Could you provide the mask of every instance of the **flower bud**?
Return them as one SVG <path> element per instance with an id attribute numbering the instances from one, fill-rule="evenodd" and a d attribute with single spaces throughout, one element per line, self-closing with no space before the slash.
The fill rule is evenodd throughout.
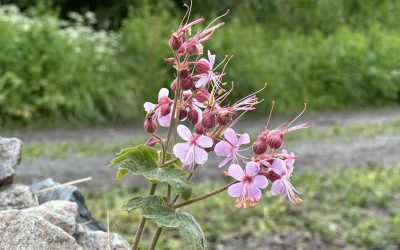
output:
<path id="1" fill-rule="evenodd" d="M 191 76 L 189 75 L 190 76 L 180 79 L 180 86 L 182 90 L 187 90 L 191 89 L 194 85 L 193 81 Z"/>
<path id="2" fill-rule="evenodd" d="M 171 48 L 171 49 L 176 51 L 177 50 L 181 47 L 182 43 L 176 35 L 177 34 L 172 34 L 170 39 L 169 41 L 169 45 Z"/>
<path id="3" fill-rule="evenodd" d="M 268 172 L 265 176 L 270 180 L 273 182 L 281 178 L 282 177 L 273 171 L 268 171 Z"/>
<path id="4" fill-rule="evenodd" d="M 203 58 L 199 60 L 196 65 L 195 68 L 198 73 L 208 73 L 211 69 L 211 67 L 210 63 L 205 59 Z"/>
<path id="5" fill-rule="evenodd" d="M 167 115 L 171 112 L 171 103 L 167 102 L 169 103 L 164 103 L 159 105 L 160 109 L 160 112 L 162 116 L 166 116 Z"/>
<path id="6" fill-rule="evenodd" d="M 281 147 L 282 143 L 283 143 L 284 137 L 283 133 L 277 132 L 271 132 L 273 133 L 268 133 L 267 138 L 267 142 L 270 147 L 274 149 L 277 149 Z"/>
<path id="7" fill-rule="evenodd" d="M 190 72 L 186 69 L 184 69 L 179 72 L 180 78 L 186 78 L 190 76 Z"/>
<path id="8" fill-rule="evenodd" d="M 216 123 L 215 114 L 211 113 L 213 112 L 207 111 L 209 112 L 204 112 L 203 119 L 202 117 L 202 122 L 201 122 L 204 127 L 206 128 L 210 128 L 214 127 L 215 123 Z"/>
<path id="9" fill-rule="evenodd" d="M 183 110 L 180 110 L 179 115 L 179 119 L 182 120 L 186 118 L 188 114 L 188 113 L 185 109 L 181 109 Z"/>
<path id="10" fill-rule="evenodd" d="M 176 60 L 175 59 L 171 57 L 172 58 L 166 58 L 165 57 L 164 62 L 167 62 L 174 65 L 175 63 L 176 65 Z"/>
<path id="11" fill-rule="evenodd" d="M 198 89 L 196 92 L 196 98 L 200 103 L 204 103 L 208 101 L 210 97 L 210 94 L 206 89 L 202 88 L 203 89 Z"/>
<path id="12" fill-rule="evenodd" d="M 217 120 L 219 124 L 224 126 L 230 123 L 231 121 L 231 115 L 228 113 L 224 113 L 226 114 L 218 114 L 217 119 Z"/>
<path id="13" fill-rule="evenodd" d="M 188 116 L 189 122 L 190 120 L 193 124 L 197 124 L 199 116 L 198 118 L 198 114 L 196 110 L 192 109 L 190 109 L 188 113 Z"/>
<path id="14" fill-rule="evenodd" d="M 157 145 L 158 143 L 159 145 L 159 140 L 153 137 L 151 137 L 146 141 L 145 146 L 153 147 Z"/>
<path id="15" fill-rule="evenodd" d="M 195 43 L 188 43 L 186 46 L 186 52 L 190 55 L 195 55 L 199 53 L 198 47 L 197 47 Z"/>
<path id="16" fill-rule="evenodd" d="M 144 128 L 147 133 L 154 133 L 156 129 L 157 125 L 153 118 L 146 118 L 144 124 Z"/>
<path id="17" fill-rule="evenodd" d="M 265 153 L 267 149 L 267 145 L 268 146 L 266 141 L 259 138 L 258 138 L 253 145 L 253 151 L 256 155 L 260 155 Z"/>
<path id="18" fill-rule="evenodd" d="M 180 47 L 178 51 L 177 52 L 182 55 L 184 52 L 185 54 L 186 48 L 186 43 L 183 43 Z"/>
<path id="19" fill-rule="evenodd" d="M 200 135 L 204 134 L 206 132 L 206 128 L 200 123 L 197 123 L 195 126 L 195 132 Z"/>
<path id="20" fill-rule="evenodd" d="M 177 84 L 176 83 L 176 78 L 171 84 L 170 86 L 172 90 L 176 91 Z"/>

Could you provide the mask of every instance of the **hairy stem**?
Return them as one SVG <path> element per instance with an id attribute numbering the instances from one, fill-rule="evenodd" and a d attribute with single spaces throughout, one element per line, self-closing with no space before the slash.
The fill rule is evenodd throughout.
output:
<path id="1" fill-rule="evenodd" d="M 158 227 L 156 232 L 152 239 L 152 240 L 148 249 L 150 250 L 154 250 L 156 246 L 160 236 L 163 230 L 163 228 L 159 227 Z"/>
<path id="2" fill-rule="evenodd" d="M 144 229 L 146 222 L 146 220 L 143 216 L 140 221 L 138 229 L 136 232 L 133 245 L 132 246 L 132 250 L 136 250 L 138 249 L 142 234 L 143 234 Z M 153 195 L 155 192 L 157 186 L 158 185 L 153 183 L 151 186 L 149 193 L 149 195 Z"/>
<path id="3" fill-rule="evenodd" d="M 178 204 L 173 207 L 174 209 L 189 205 L 202 200 L 206 199 L 224 191 L 230 187 L 232 185 L 236 183 L 238 183 L 238 181 L 234 181 L 222 187 L 211 192 L 197 197 L 192 199 Z"/>

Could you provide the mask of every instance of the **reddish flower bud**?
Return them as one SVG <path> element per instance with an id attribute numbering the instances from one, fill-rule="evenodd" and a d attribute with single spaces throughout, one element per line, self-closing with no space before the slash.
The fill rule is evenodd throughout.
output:
<path id="1" fill-rule="evenodd" d="M 186 49 L 186 43 L 183 43 L 180 47 L 178 51 L 176 51 L 180 54 L 181 54 L 185 53 Z"/>
<path id="2" fill-rule="evenodd" d="M 210 95 L 208 91 L 206 89 L 202 88 L 203 89 L 198 89 L 196 92 L 196 98 L 199 102 L 204 103 L 208 101 L 210 97 Z"/>
<path id="3" fill-rule="evenodd" d="M 199 60 L 196 65 L 195 68 L 198 73 L 207 73 L 211 70 L 211 66 L 209 62 L 205 59 L 203 58 Z"/>
<path id="4" fill-rule="evenodd" d="M 146 118 L 144 124 L 144 128 L 147 133 L 154 133 L 156 129 L 157 125 L 155 121 L 153 120 L 155 119 L 150 118 Z"/>
<path id="5" fill-rule="evenodd" d="M 191 89 L 194 85 L 193 81 L 191 76 L 189 75 L 190 76 L 180 79 L 180 86 L 182 90 L 187 90 Z"/>
<path id="6" fill-rule="evenodd" d="M 256 155 L 260 155 L 265 153 L 267 149 L 268 146 L 266 141 L 259 138 L 258 138 L 253 145 L 253 151 Z"/>
<path id="7" fill-rule="evenodd" d="M 190 76 L 190 72 L 186 69 L 185 69 L 183 70 L 182 70 L 179 72 L 180 76 L 180 78 L 186 78 Z"/>
<path id="8" fill-rule="evenodd" d="M 217 119 L 219 124 L 224 126 L 230 123 L 231 121 L 231 115 L 228 113 L 224 113 L 226 114 L 218 114 Z"/>
<path id="9" fill-rule="evenodd" d="M 204 112 L 203 119 L 202 117 L 202 122 L 201 122 L 204 127 L 206 128 L 210 128 L 214 127 L 215 123 L 216 123 L 215 114 L 211 113 L 213 112 L 207 111 L 209 112 Z"/>
<path id="10" fill-rule="evenodd" d="M 176 64 L 176 60 L 175 59 L 171 57 L 172 58 L 166 58 L 165 57 L 164 62 L 167 62 L 171 64 Z"/>
<path id="11" fill-rule="evenodd" d="M 170 39 L 169 41 L 169 45 L 171 48 L 172 49 L 176 51 L 177 50 L 181 47 L 182 43 L 179 39 L 175 34 L 172 34 Z"/>
<path id="12" fill-rule="evenodd" d="M 171 112 L 171 103 L 162 103 L 164 104 L 160 104 L 160 112 L 162 116 L 166 116 L 167 115 Z"/>
<path id="13" fill-rule="evenodd" d="M 176 91 L 177 84 L 176 83 L 176 78 L 171 84 L 170 86 L 172 90 Z"/>
<path id="14" fill-rule="evenodd" d="M 195 43 L 188 43 L 186 46 L 186 52 L 190 55 L 195 55 L 199 53 L 198 47 L 197 47 Z"/>
<path id="15" fill-rule="evenodd" d="M 188 114 L 188 112 L 187 111 L 183 109 L 184 110 L 180 110 L 179 115 L 179 119 L 182 120 L 186 118 Z"/>
<path id="16" fill-rule="evenodd" d="M 274 149 L 276 149 L 280 148 L 284 140 L 284 135 L 285 134 L 277 132 L 279 133 L 268 133 L 267 138 L 267 142 L 270 147 Z"/>
<path id="17" fill-rule="evenodd" d="M 270 180 L 273 182 L 281 178 L 282 177 L 273 171 L 269 171 L 265 176 Z"/>
<path id="18" fill-rule="evenodd" d="M 197 123 L 195 126 L 195 132 L 200 135 L 204 134 L 206 132 L 206 128 L 200 123 Z"/>
<path id="19" fill-rule="evenodd" d="M 196 110 L 192 109 L 190 109 L 188 113 L 188 116 L 189 122 L 190 120 L 193 124 L 197 124 L 199 116 L 198 118 L 198 114 Z"/>
<path id="20" fill-rule="evenodd" d="M 159 145 L 159 140 L 153 137 L 151 137 L 146 141 L 145 146 L 153 147 L 157 145 L 158 143 Z"/>

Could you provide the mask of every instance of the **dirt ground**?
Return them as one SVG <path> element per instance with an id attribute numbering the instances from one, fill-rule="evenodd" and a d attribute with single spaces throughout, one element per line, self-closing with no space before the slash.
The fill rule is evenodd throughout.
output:
<path id="1" fill-rule="evenodd" d="M 400 134 L 384 134 L 367 137 L 343 137 L 323 139 L 316 139 L 288 142 L 283 147 L 298 154 L 295 171 L 301 171 L 305 169 L 316 169 L 321 170 L 336 167 L 344 167 L 371 164 L 377 164 L 389 166 L 400 161 Z M 59 159 L 55 158 L 41 157 L 31 161 L 23 161 L 17 170 L 17 178 L 22 182 L 28 184 L 50 177 L 60 182 L 64 182 L 85 177 L 92 176 L 93 180 L 79 185 L 89 189 L 107 189 L 116 185 L 114 179 L 114 173 L 116 169 L 110 169 L 106 167 L 114 155 L 111 151 L 109 155 L 91 157 Z M 33 142 L 45 142 L 72 141 L 76 140 L 83 141 L 100 140 L 104 142 L 115 143 L 125 141 L 130 138 L 143 137 L 143 131 L 140 125 L 134 126 L 102 127 L 79 129 L 56 129 L 13 131 L 2 132 L 2 136 L 9 137 L 13 136 L 22 139 L 26 145 Z M 387 121 L 400 120 L 400 108 L 389 108 L 385 109 L 356 111 L 350 112 L 319 113 L 303 116 L 299 122 L 309 121 L 314 129 L 325 129 L 336 124 L 347 126 L 366 124 L 372 125 Z M 265 124 L 265 120 L 246 119 L 237 125 L 238 130 L 250 133 L 258 133 Z M 221 178 L 221 170 L 211 165 L 218 159 L 211 155 L 211 163 L 199 171 L 195 179 Z M 137 187 L 145 184 L 140 178 L 128 177 L 118 185 Z M 286 120 L 276 118 L 273 125 L 278 125 Z"/>

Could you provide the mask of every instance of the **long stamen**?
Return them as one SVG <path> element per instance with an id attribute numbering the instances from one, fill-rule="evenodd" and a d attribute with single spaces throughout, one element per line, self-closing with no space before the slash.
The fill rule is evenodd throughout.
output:
<path id="1" fill-rule="evenodd" d="M 275 101 L 272 101 L 272 104 L 268 118 L 266 126 L 266 128 L 268 128 L 271 116 L 272 116 L 273 108 L 274 110 Z"/>
<path id="2" fill-rule="evenodd" d="M 300 114 L 293 119 L 288 125 L 287 127 L 291 127 L 289 126 L 295 121 L 305 112 L 307 105 L 307 103 L 304 103 L 304 107 Z"/>
<path id="3" fill-rule="evenodd" d="M 220 16 L 216 18 L 206 26 L 205 30 L 206 30 L 215 22 L 219 19 L 225 16 L 229 13 L 230 10 L 228 9 L 225 13 Z"/>

